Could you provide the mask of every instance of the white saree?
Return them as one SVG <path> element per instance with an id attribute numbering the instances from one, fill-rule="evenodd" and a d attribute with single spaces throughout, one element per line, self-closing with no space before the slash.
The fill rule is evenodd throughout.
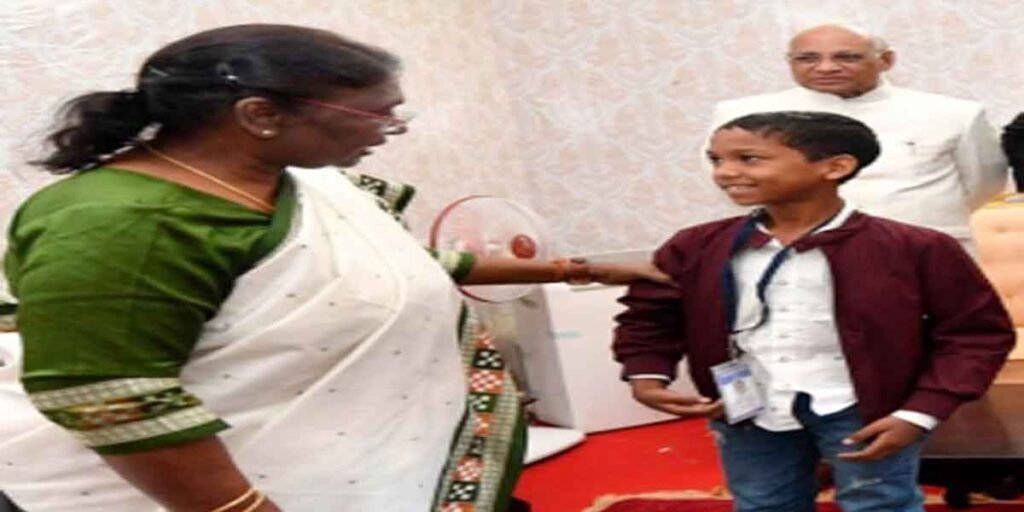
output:
<path id="1" fill-rule="evenodd" d="M 429 509 L 456 430 L 466 406 L 466 386 L 457 341 L 460 299 L 447 273 L 372 198 L 336 172 L 324 170 L 294 170 L 298 206 L 288 239 L 256 267 L 242 276 L 217 316 L 210 321 L 181 375 L 182 385 L 233 427 L 220 435 L 249 480 L 287 511 L 420 512 Z M 27 398 L 8 387 L 0 386 L 0 407 L 4 407 L 0 436 L 0 488 L 29 512 L 154 512 L 160 508 L 113 473 L 97 455 L 30 407 Z"/>

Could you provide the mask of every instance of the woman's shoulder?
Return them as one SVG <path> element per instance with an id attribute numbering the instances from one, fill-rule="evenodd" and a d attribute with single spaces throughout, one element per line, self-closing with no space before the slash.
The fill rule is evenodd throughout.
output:
<path id="1" fill-rule="evenodd" d="M 69 220 L 80 226 L 95 222 L 130 219 L 134 222 L 155 222 L 164 217 L 181 222 L 209 222 L 219 217 L 234 224 L 247 219 L 257 224 L 265 223 L 265 217 L 258 213 L 216 197 L 164 180 L 132 171 L 102 167 L 65 177 L 39 190 L 20 205 L 12 224 L 13 228 L 39 222 L 58 223 L 63 220 Z"/>
<path id="2" fill-rule="evenodd" d="M 28 256 L 43 253 L 56 257 L 63 253 L 88 253 L 104 259 L 117 255 L 137 259 L 157 248 L 160 253 L 188 258 L 208 257 L 223 260 L 228 267 L 243 267 L 251 263 L 270 227 L 271 219 L 263 214 L 212 196 L 180 189 L 184 188 L 168 182 L 129 171 L 100 168 L 65 178 L 40 190 L 21 205 L 11 221 L 8 234 L 10 251 Z"/>

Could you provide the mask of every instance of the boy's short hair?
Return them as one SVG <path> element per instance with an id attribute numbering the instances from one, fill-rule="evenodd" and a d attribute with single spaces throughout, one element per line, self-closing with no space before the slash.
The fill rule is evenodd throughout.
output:
<path id="1" fill-rule="evenodd" d="M 866 124 L 852 118 L 834 113 L 802 111 L 782 111 L 750 114 L 732 120 L 720 126 L 716 131 L 737 128 L 766 138 L 770 137 L 775 138 L 784 145 L 801 152 L 811 162 L 839 155 L 846 154 L 854 157 L 859 163 L 854 172 L 840 180 L 840 184 L 853 178 L 863 168 L 874 162 L 880 153 L 880 145 L 875 134 Z"/>

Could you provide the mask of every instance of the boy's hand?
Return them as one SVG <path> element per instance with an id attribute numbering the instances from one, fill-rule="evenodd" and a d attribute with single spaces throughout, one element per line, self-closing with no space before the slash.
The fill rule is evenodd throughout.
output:
<path id="1" fill-rule="evenodd" d="M 855 443 L 871 441 L 862 450 L 840 453 L 839 458 L 850 461 L 873 461 L 882 459 L 919 440 L 924 432 L 921 428 L 911 423 L 893 416 L 889 416 L 878 420 L 864 427 L 844 440 L 843 444 L 851 445 Z"/>
<path id="2" fill-rule="evenodd" d="M 709 398 L 698 396 L 688 396 L 666 388 L 667 382 L 656 379 L 634 379 L 630 381 L 634 399 L 649 407 L 663 412 L 682 417 L 702 417 L 717 418 L 723 415 L 723 405 L 721 400 L 712 402 Z"/>

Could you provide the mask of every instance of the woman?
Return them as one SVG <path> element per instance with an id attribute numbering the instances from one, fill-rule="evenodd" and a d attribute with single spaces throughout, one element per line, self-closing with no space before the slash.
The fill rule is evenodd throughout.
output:
<path id="1" fill-rule="evenodd" d="M 461 301 L 439 262 L 464 284 L 592 279 L 612 284 L 660 274 L 649 269 L 572 262 L 530 263 L 442 253 L 433 259 L 362 189 L 328 169 L 284 171 L 286 167 L 351 166 L 406 127 L 392 112 L 403 100 L 397 77 L 398 61 L 388 53 L 323 31 L 282 25 L 244 25 L 211 30 L 182 39 L 156 52 L 141 66 L 134 91 L 93 93 L 72 100 L 65 109 L 62 127 L 49 137 L 56 150 L 40 163 L 51 171 L 73 175 L 35 194 L 19 209 L 12 224 L 5 270 L 20 305 L 18 320 L 24 353 L 21 381 L 36 412 L 15 414 L 0 437 L 0 487 L 25 509 L 119 512 L 154 510 L 235 512 L 300 511 L 414 511 L 475 505 L 477 510 L 503 510 L 521 457 L 522 424 L 512 387 L 487 339 L 462 312 Z M 362 179 L 389 206 L 401 207 L 409 191 Z M 462 358 L 469 362 L 469 406 Z M 459 354 L 457 331 L 470 341 Z M 4 410 L 25 411 L 27 400 Z"/>

